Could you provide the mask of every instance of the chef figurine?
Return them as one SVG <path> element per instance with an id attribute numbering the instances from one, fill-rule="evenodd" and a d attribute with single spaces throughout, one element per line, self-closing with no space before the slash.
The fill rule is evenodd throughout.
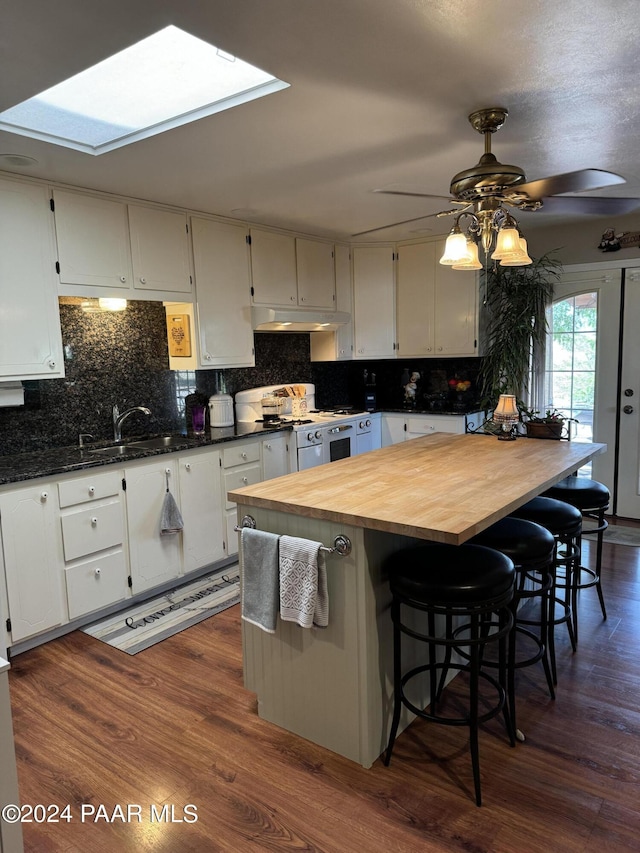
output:
<path id="1" fill-rule="evenodd" d="M 415 404 L 416 393 L 417 389 L 417 382 L 420 378 L 420 372 L 412 372 L 408 383 L 404 386 L 405 396 L 405 402 Z"/>

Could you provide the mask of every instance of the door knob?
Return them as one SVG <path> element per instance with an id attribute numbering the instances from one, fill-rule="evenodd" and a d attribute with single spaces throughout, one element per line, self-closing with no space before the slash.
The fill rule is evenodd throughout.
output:
<path id="1" fill-rule="evenodd" d="M 623 411 L 625 414 L 629 414 L 633 413 L 634 410 L 632 406 L 630 405 L 626 405 L 623 407 Z"/>

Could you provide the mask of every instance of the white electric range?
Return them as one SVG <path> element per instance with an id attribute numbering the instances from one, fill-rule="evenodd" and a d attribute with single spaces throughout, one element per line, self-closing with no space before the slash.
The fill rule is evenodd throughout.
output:
<path id="1" fill-rule="evenodd" d="M 298 419 L 292 417 L 292 397 L 282 397 L 280 419 L 269 421 L 273 425 L 291 425 L 295 440 L 297 469 L 304 470 L 323 464 L 356 455 L 371 449 L 371 415 L 365 411 L 356 411 L 349 408 L 337 408 L 324 411 L 315 408 L 315 385 L 310 383 L 295 383 L 299 386 L 304 386 L 304 395 L 302 399 L 306 401 L 306 410 Z M 262 399 L 282 390 L 284 385 L 271 385 L 239 392 L 235 396 L 236 419 L 238 423 L 263 423 Z"/>

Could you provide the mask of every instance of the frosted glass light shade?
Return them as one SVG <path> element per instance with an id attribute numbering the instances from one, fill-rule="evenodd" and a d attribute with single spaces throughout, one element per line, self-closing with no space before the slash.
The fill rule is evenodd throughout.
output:
<path id="1" fill-rule="evenodd" d="M 499 261 L 502 266 L 522 266 L 531 264 L 532 260 L 528 253 L 527 243 L 525 237 L 519 237 L 519 251 L 505 256 Z"/>
<path id="2" fill-rule="evenodd" d="M 460 262 L 452 264 L 452 269 L 457 270 L 471 270 L 482 269 L 482 264 L 479 259 L 478 246 L 473 240 L 467 242 L 467 249 L 469 253 L 469 258 Z"/>
<path id="3" fill-rule="evenodd" d="M 471 258 L 466 238 L 463 233 L 458 230 L 451 232 L 447 238 L 443 255 L 440 259 L 440 264 L 451 266 L 471 260 Z"/>
<path id="4" fill-rule="evenodd" d="M 504 256 L 518 253 L 520 249 L 519 241 L 520 237 L 518 230 L 516 228 L 504 227 L 498 231 L 496 247 L 491 257 L 494 260 L 501 260 Z"/>

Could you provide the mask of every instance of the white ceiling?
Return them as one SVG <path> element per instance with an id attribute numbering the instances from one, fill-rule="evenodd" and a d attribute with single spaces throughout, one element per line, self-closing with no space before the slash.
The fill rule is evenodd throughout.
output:
<path id="1" fill-rule="evenodd" d="M 271 72 L 292 85 L 281 92 L 98 157 L 0 132 L 0 154 L 21 154 L 37 158 L 38 166 L 28 169 L 0 163 L 0 168 L 47 179 L 339 239 L 357 232 L 448 208 L 447 201 L 374 194 L 373 189 L 399 183 L 447 198 L 452 175 L 478 162 L 484 142 L 467 121 L 468 113 L 485 106 L 504 106 L 510 111 L 506 124 L 493 138 L 493 150 L 500 161 L 522 166 L 528 180 L 584 168 L 598 168 L 620 173 L 628 183 L 595 194 L 640 197 L 640 85 L 640 18 L 637 0 L 532 0 L 149 0 L 2 0 L 0 38 L 0 111 L 15 104 L 171 23 Z M 450 219 L 431 219 L 376 233 L 371 239 L 390 240 L 448 231 Z M 549 213 L 525 213 L 526 228 L 549 224 Z"/>

